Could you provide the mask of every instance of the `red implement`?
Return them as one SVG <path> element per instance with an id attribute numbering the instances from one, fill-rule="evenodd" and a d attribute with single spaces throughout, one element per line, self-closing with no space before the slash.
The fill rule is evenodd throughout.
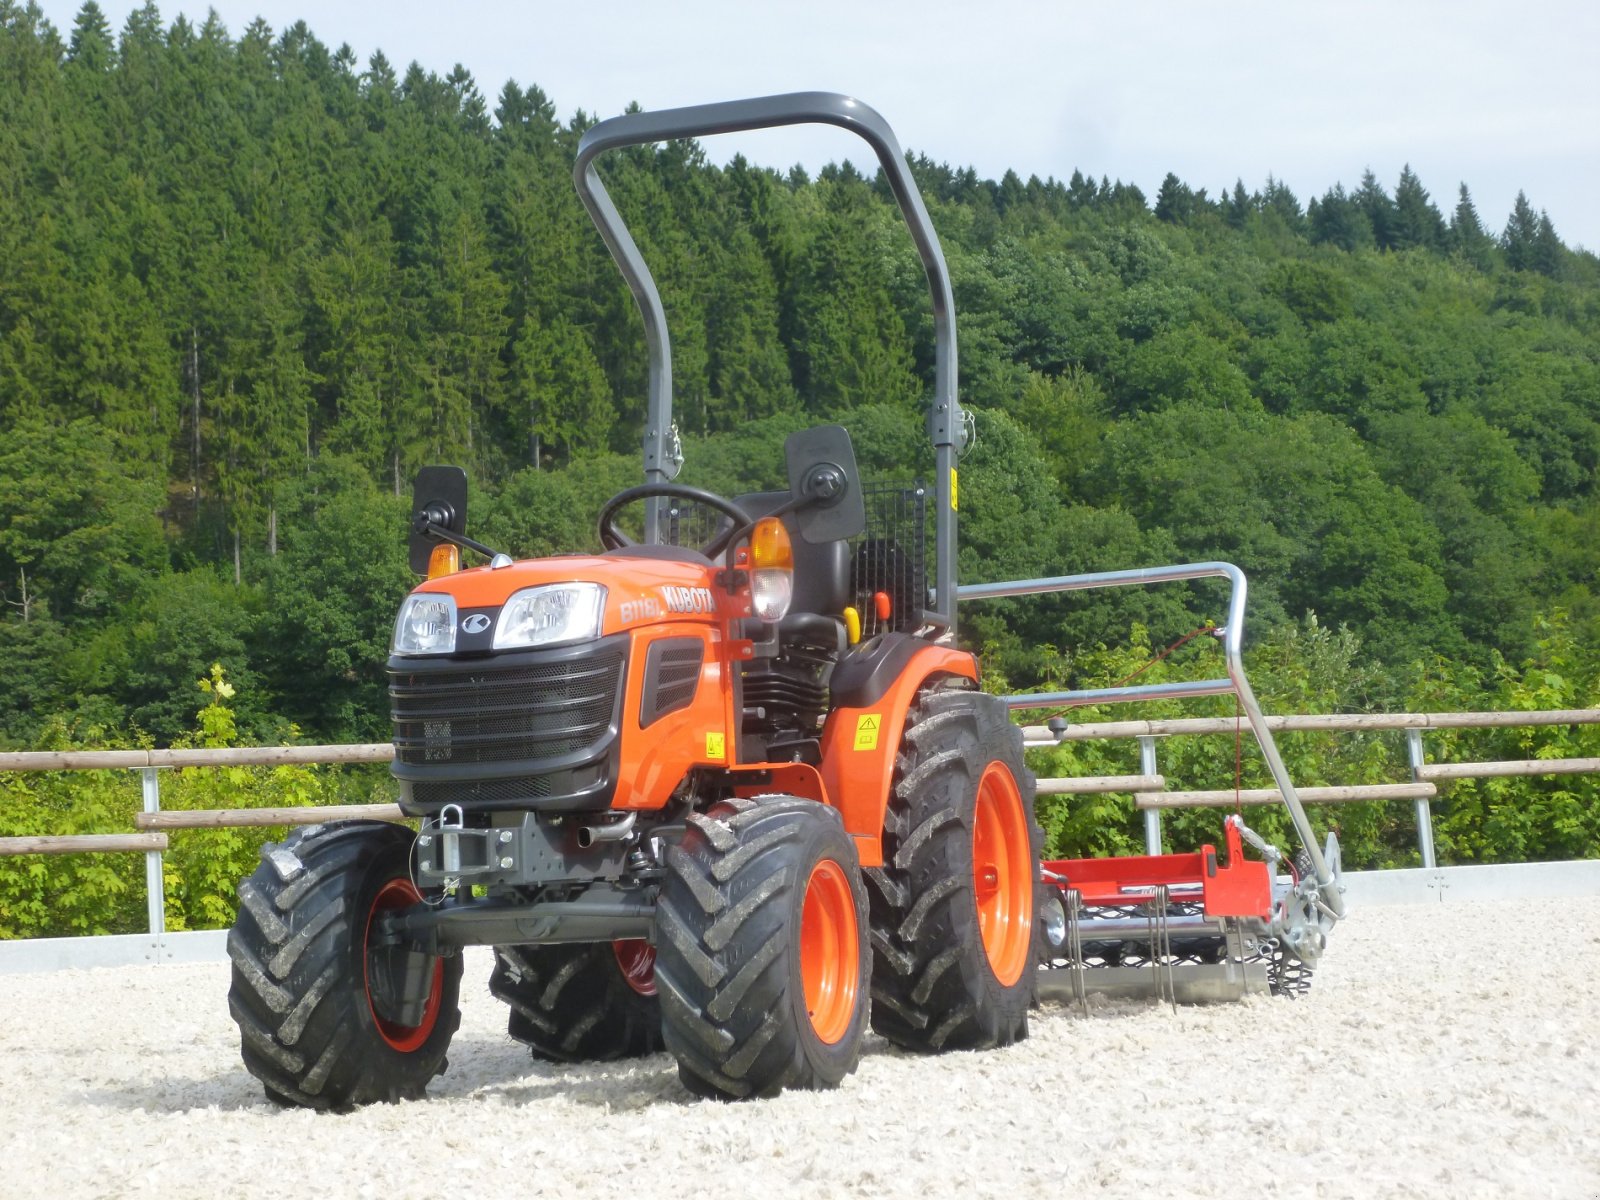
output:
<path id="1" fill-rule="evenodd" d="M 1270 917 L 1271 879 L 1267 863 L 1244 859 L 1240 831 L 1231 819 L 1225 826 L 1227 863 L 1220 863 L 1215 846 L 1207 844 L 1196 853 L 1044 861 L 1045 878 L 1063 891 L 1076 888 L 1085 907 L 1102 907 L 1137 903 L 1159 886 L 1165 886 L 1173 899 L 1202 898 L 1206 917 Z"/>

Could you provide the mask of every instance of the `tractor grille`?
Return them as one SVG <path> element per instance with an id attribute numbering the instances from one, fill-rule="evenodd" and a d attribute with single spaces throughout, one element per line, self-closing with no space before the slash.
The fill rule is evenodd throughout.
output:
<path id="1" fill-rule="evenodd" d="M 609 734 L 623 677 L 624 647 L 614 646 L 563 661 L 510 665 L 488 658 L 456 670 L 390 671 L 390 691 L 396 761 L 408 765 L 500 763 L 550 759 L 592 748 Z"/>
<path id="2" fill-rule="evenodd" d="M 521 803 L 545 798 L 553 794 L 552 782 L 548 775 L 477 781 L 414 782 L 411 786 L 413 800 L 418 805 L 433 808 L 449 803 L 496 806 Z"/>

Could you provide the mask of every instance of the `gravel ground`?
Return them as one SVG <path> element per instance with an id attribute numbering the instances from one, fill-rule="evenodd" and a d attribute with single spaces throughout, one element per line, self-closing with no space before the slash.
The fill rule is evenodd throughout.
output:
<path id="1" fill-rule="evenodd" d="M 859 1072 L 837 1091 L 742 1105 L 691 1102 L 665 1054 L 631 1064 L 558 1069 L 535 1063 L 504 1035 L 505 1010 L 487 994 L 487 954 L 468 956 L 461 1031 L 427 1101 L 330 1116 L 272 1108 L 239 1063 L 236 1031 L 226 1012 L 226 964 L 77 971 L 6 977 L 7 1019 L 0 1037 L 0 1197 L 416 1197 L 441 1195 L 651 1196 L 1047 1196 L 1089 1191 L 1101 1196 L 1600 1197 L 1600 1003 L 1593 986 L 1600 955 L 1600 899 L 1366 909 L 1341 926 L 1309 997 L 1197 1008 L 1102 1002 L 1087 1019 L 1055 1005 L 1036 1013 L 1030 1040 L 1006 1051 L 919 1059 L 870 1039 Z"/>

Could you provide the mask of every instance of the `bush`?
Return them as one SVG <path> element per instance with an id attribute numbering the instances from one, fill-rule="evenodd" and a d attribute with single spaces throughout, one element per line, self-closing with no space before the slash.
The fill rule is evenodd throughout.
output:
<path id="1" fill-rule="evenodd" d="M 148 927 L 143 863 L 135 853 L 22 857 L 0 874 L 0 937 L 9 938 L 144 932 Z M 272 767 L 202 767 L 162 771 L 161 804 L 167 810 L 303 807 L 379 801 L 393 798 L 380 767 L 329 765 L 288 765 Z M 11 772 L 0 775 L 0 816 L 7 835 L 128 832 L 142 804 L 137 774 L 127 771 Z M 165 917 L 168 930 L 213 929 L 231 926 L 237 908 L 236 885 L 255 868 L 262 843 L 284 836 L 286 828 L 174 830 L 164 861 Z M 223 748 L 240 743 L 231 702 L 236 695 L 219 664 L 198 684 L 208 700 L 198 712 L 194 731 L 174 747 Z M 139 748 L 102 729 L 73 730 L 58 722 L 52 725 L 40 749 Z"/>

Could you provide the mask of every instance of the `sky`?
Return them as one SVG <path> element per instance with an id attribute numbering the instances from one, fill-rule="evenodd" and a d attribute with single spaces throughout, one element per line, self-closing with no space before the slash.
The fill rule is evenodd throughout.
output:
<path id="1" fill-rule="evenodd" d="M 1352 189 L 1369 167 L 1390 191 L 1408 163 L 1448 219 L 1465 181 L 1486 229 L 1502 231 L 1519 189 L 1550 217 L 1565 243 L 1600 251 L 1600 14 L 1595 0 L 1524 0 L 1516 5 L 1465 0 L 1335 0 L 1331 3 L 1032 0 L 807 0 L 804 4 L 733 0 L 453 0 L 425 4 L 410 0 L 214 0 L 213 6 L 235 37 L 257 15 L 278 31 L 299 18 L 330 48 L 348 42 L 362 63 L 379 48 L 400 71 L 413 60 L 442 75 L 459 62 L 470 71 L 491 106 L 507 78 L 541 87 L 565 121 L 578 109 L 605 118 L 636 102 L 648 109 L 802 90 L 845 91 L 881 111 L 907 149 L 996 180 L 1007 170 L 1065 180 L 1075 170 L 1137 184 L 1152 201 L 1167 172 L 1214 196 L 1240 179 L 1253 192 L 1272 174 L 1306 202 L 1339 182 Z M 704 145 L 717 162 L 737 153 L 778 169 L 871 158 L 864 144 L 840 130 L 814 129 L 723 136 Z M 73 0 L 42 0 L 41 8 L 65 33 L 80 6 Z M 204 19 L 206 5 L 168 1 L 161 16 Z M 135 6 L 127 0 L 99 0 L 115 29 Z"/>

